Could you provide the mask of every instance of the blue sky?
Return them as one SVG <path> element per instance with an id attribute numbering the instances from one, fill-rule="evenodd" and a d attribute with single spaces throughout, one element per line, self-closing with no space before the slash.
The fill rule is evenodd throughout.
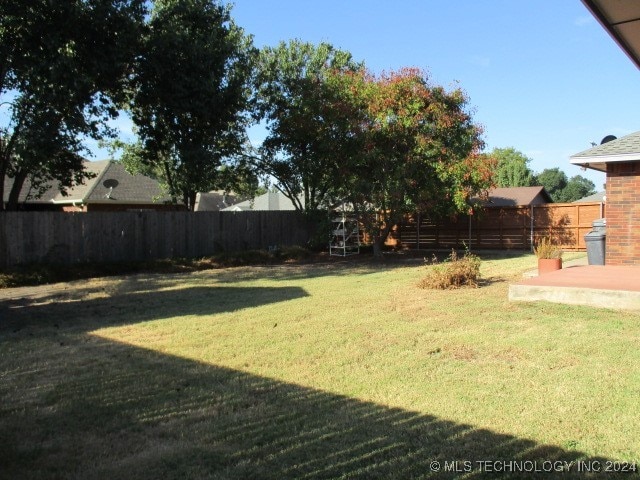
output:
<path id="1" fill-rule="evenodd" d="M 568 163 L 568 157 L 589 147 L 610 133 L 619 137 L 640 129 L 637 117 L 640 107 L 640 73 L 579 0 L 321 0 L 236 0 L 232 12 L 235 22 L 253 35 L 255 46 L 275 45 L 281 41 L 296 38 L 314 43 L 325 41 L 352 53 L 355 59 L 364 61 L 369 69 L 375 72 L 394 70 L 407 66 L 420 67 L 429 72 L 433 83 L 453 88 L 457 84 L 467 92 L 476 122 L 484 126 L 487 148 L 514 147 L 533 159 L 531 166 L 536 173 L 546 168 L 560 167 L 569 177 L 580 174 L 589 178 L 600 188 L 605 180 L 604 174 L 591 171 L 584 172 Z M 254 140 L 260 140 L 260 129 L 253 131 Z"/>

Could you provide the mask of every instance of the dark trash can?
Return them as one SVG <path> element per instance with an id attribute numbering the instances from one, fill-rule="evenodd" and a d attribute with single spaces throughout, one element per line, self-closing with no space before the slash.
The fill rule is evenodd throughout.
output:
<path id="1" fill-rule="evenodd" d="M 594 231 L 606 232 L 606 218 L 600 218 L 602 219 L 597 219 L 592 222 L 592 227 Z"/>
<path id="2" fill-rule="evenodd" d="M 593 230 L 585 235 L 585 240 L 587 252 L 588 262 L 589 265 L 605 265 L 606 241 L 606 219 L 602 219 L 594 220 L 592 223 Z"/>

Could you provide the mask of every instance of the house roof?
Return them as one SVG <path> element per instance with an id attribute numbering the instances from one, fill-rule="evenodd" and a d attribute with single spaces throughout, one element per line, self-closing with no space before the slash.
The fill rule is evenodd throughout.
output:
<path id="1" fill-rule="evenodd" d="M 570 163 L 584 167 L 606 172 L 606 164 L 611 162 L 634 161 L 640 161 L 640 131 L 619 138 L 570 156 Z"/>
<path id="2" fill-rule="evenodd" d="M 640 68 L 640 3 L 636 0 L 582 0 L 582 2 L 638 68 Z"/>
<path id="3" fill-rule="evenodd" d="M 141 174 L 133 175 L 126 171 L 122 163 L 110 160 L 85 163 L 87 170 L 98 175 L 82 184 L 69 189 L 67 197 L 58 196 L 54 199 L 54 203 L 70 203 L 74 201 L 85 203 L 116 203 L 139 204 L 162 203 L 172 200 L 162 189 L 158 181 Z"/>
<path id="4" fill-rule="evenodd" d="M 34 198 L 37 192 L 33 188 L 29 179 L 26 179 L 18 198 L 18 203 L 26 203 L 24 202 L 43 204 L 50 204 L 57 194 L 59 194 L 58 189 L 53 187 L 53 184 L 49 183 L 49 186 L 39 198 Z M 13 178 L 5 176 L 4 181 L 3 202 L 7 203 L 11 189 L 13 185 Z"/>
<path id="5" fill-rule="evenodd" d="M 489 207 L 517 206 L 541 204 L 548 203 L 552 203 L 552 199 L 543 186 L 532 186 L 530 187 L 500 187 L 490 190 L 488 194 L 488 200 L 482 200 L 478 198 L 471 199 Z"/>
<path id="6" fill-rule="evenodd" d="M 604 202 L 606 193 L 607 192 L 603 191 L 578 199 L 571 203 L 577 203 L 598 202 Z"/>
<path id="7" fill-rule="evenodd" d="M 198 193 L 195 200 L 194 211 L 219 211 L 235 204 L 237 200 L 236 196 L 232 194 L 228 194 L 222 190 L 217 191 Z"/>
<path id="8" fill-rule="evenodd" d="M 29 202 L 29 203 L 78 204 L 152 204 L 170 201 L 170 197 L 163 192 L 158 182 L 152 178 L 139 174 L 133 175 L 127 172 L 121 163 L 111 160 L 104 160 L 95 162 L 85 161 L 85 167 L 86 171 L 95 175 L 92 179 L 85 179 L 84 184 L 79 184 L 67 189 L 67 196 L 60 193 L 57 183 L 52 183 L 40 199 L 29 198 L 30 186 L 26 181 L 20 196 L 20 203 Z M 8 193 L 13 180 L 5 178 L 5 202 L 8 198 Z"/>
<path id="9" fill-rule="evenodd" d="M 247 210 L 266 211 L 286 211 L 295 210 L 295 207 L 291 200 L 285 196 L 281 191 L 270 191 L 253 199 L 238 203 L 232 206 L 222 209 L 222 211 L 243 211 Z"/>

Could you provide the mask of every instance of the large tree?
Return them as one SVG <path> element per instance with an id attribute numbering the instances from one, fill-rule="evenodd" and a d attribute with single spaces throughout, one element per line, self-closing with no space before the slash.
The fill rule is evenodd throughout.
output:
<path id="1" fill-rule="evenodd" d="M 514 148 L 511 147 L 507 148 L 496 148 L 489 154 L 497 160 L 497 164 L 494 181 L 498 187 L 511 187 L 534 186 L 536 181 L 533 171 L 529 167 L 531 159 Z"/>
<path id="2" fill-rule="evenodd" d="M 215 0 L 156 0 L 148 22 L 143 49 L 136 66 L 129 109 L 138 137 L 138 143 L 126 148 L 124 159 L 130 169 L 152 174 L 163 182 L 174 199 L 180 198 L 189 208 L 193 209 L 196 193 L 218 188 L 221 169 L 242 151 L 245 137 L 244 133 L 249 120 L 247 112 L 254 51 L 251 40 L 232 20 L 229 7 Z"/>
<path id="3" fill-rule="evenodd" d="M 560 202 L 564 201 L 563 192 L 567 185 L 568 181 L 566 173 L 556 167 L 555 168 L 545 169 L 540 173 L 535 176 L 539 185 L 542 185 L 549 194 L 554 202 Z"/>
<path id="4" fill-rule="evenodd" d="M 34 0 L 29 2 L 9 1 L 0 2 L 0 103 L 2 110 L 0 125 L 0 197 L 4 197 L 4 181 L 7 176 L 13 179 L 7 209 L 16 209 L 20 192 L 28 177 L 35 188 L 56 180 L 62 190 L 86 178 L 81 154 L 89 152 L 83 144 L 84 137 L 98 139 L 111 134 L 106 122 L 116 116 L 135 53 L 145 10 L 145 0 Z"/>
<path id="5" fill-rule="evenodd" d="M 467 98 L 460 89 L 448 91 L 441 87 L 431 85 L 425 73 L 417 69 L 404 69 L 375 77 L 362 70 L 356 73 L 337 74 L 335 78 L 343 97 L 336 107 L 350 118 L 351 130 L 342 132 L 344 136 L 359 139 L 360 147 L 356 149 L 349 148 L 341 158 L 345 165 L 341 173 L 343 193 L 361 214 L 374 240 L 374 253 L 378 255 L 392 227 L 400 222 L 405 214 L 421 211 L 435 217 L 469 211 L 468 199 L 492 186 L 491 176 L 495 161 L 480 154 L 482 147 L 481 130 L 473 121 L 467 107 Z"/>
<path id="6" fill-rule="evenodd" d="M 572 202 L 596 193 L 595 184 L 590 180 L 580 175 L 577 175 L 570 178 L 562 192 L 562 199 L 559 201 L 566 202 Z"/>
<path id="7" fill-rule="evenodd" d="M 259 172 L 274 179 L 276 187 L 291 199 L 297 209 L 311 211 L 330 202 L 334 195 L 337 171 L 335 166 L 340 163 L 344 129 L 341 124 L 345 117 L 336 109 L 335 92 L 327 83 L 328 76 L 336 72 L 357 71 L 362 65 L 354 61 L 350 53 L 335 48 L 327 43 L 313 44 L 293 40 L 274 47 L 266 47 L 261 51 L 256 80 L 256 97 L 257 115 L 265 124 L 268 134 L 265 140 L 254 152 L 253 162 Z"/>

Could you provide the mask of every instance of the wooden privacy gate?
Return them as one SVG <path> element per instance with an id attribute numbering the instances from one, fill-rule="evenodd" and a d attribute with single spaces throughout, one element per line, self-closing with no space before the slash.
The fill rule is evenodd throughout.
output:
<path id="1" fill-rule="evenodd" d="M 564 250 L 585 251 L 586 247 L 584 237 L 592 228 L 592 221 L 604 217 L 604 204 L 599 202 L 591 203 L 564 203 L 529 206 L 497 207 L 485 208 L 474 215 L 436 221 L 423 214 L 408 216 L 404 222 L 392 232 L 387 243 L 412 249 L 447 248 L 460 248 L 466 245 L 473 249 L 510 249 L 529 250 L 542 237 L 549 237 Z"/>

